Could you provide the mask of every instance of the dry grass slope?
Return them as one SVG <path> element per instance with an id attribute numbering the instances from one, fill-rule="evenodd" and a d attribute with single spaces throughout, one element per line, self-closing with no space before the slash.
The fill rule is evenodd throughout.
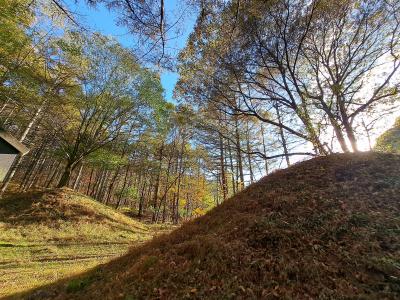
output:
<path id="1" fill-rule="evenodd" d="M 210 299 L 400 299 L 400 156 L 368 153 L 358 154 L 344 154 L 312 159 L 266 177 L 204 216 L 183 226 L 169 235 L 165 235 L 132 250 L 129 254 L 95 270 L 72 280 L 65 281 L 30 294 L 27 299 L 173 299 L 181 298 Z M 76 283 L 76 288 L 71 289 L 71 282 Z"/>
<path id="2" fill-rule="evenodd" d="M 65 277 L 80 273 L 125 253 L 132 244 L 136 244 L 152 238 L 155 233 L 153 229 L 91 199 L 67 189 L 10 195 L 10 197 L 0 200 L 0 297 L 12 294 L 53 282 Z"/>

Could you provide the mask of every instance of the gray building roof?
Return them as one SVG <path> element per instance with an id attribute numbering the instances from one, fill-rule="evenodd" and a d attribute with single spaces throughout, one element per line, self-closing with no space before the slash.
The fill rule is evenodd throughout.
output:
<path id="1" fill-rule="evenodd" d="M 7 143 L 16 150 L 22 155 L 24 155 L 28 153 L 29 151 L 29 149 L 15 138 L 11 135 L 9 134 L 5 131 L 1 129 L 0 130 L 0 139 L 4 140 Z"/>

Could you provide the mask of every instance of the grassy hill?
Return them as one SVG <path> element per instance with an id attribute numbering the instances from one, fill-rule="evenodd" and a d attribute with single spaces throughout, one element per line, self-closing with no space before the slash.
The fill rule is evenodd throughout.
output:
<path id="1" fill-rule="evenodd" d="M 211 299 L 355 299 L 400 299 L 400 156 L 365 153 L 356 155 L 350 154 L 316 158 L 275 173 L 250 186 L 206 215 L 186 224 L 170 234 L 159 237 L 144 245 L 133 249 L 128 254 L 90 272 L 31 293 L 28 299 L 174 299 L 178 298 Z"/>
<path id="2" fill-rule="evenodd" d="M 13 195 L 0 201 L 0 297 L 18 292 L 58 280 L 64 277 L 83 272 L 99 264 L 107 261 L 126 252 L 130 246 L 151 238 L 155 233 L 155 228 L 143 224 L 91 199 L 67 189 L 47 191 Z"/>

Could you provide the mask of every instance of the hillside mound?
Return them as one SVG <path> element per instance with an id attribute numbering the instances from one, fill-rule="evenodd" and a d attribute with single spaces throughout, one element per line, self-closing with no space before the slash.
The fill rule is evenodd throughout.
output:
<path id="1" fill-rule="evenodd" d="M 41 191 L 30 193 L 19 194 L 0 200 L 0 228 L 5 229 L 0 232 L 0 241 L 8 240 L 11 244 L 13 239 L 20 240 L 22 235 L 24 240 L 32 242 L 39 241 L 75 240 L 77 241 L 98 239 L 104 242 L 111 240 L 114 242 L 119 239 L 123 240 L 127 237 L 137 233 L 145 233 L 149 230 L 145 225 L 130 218 L 115 210 L 81 194 L 68 189 L 58 189 L 50 191 Z M 7 237 L 1 235 L 7 233 Z"/>
<path id="2" fill-rule="evenodd" d="M 31 293 L 28 299 L 169 299 L 186 298 L 209 299 L 310 299 L 314 298 L 325 299 L 400 299 L 400 156 L 369 153 L 356 154 L 344 154 L 315 158 L 267 176 L 216 208 L 204 216 L 186 224 L 177 230 L 134 249 L 127 255 L 74 279 L 74 283 L 79 282 L 78 288 L 70 290 L 70 281 L 64 281 L 56 285 Z"/>
<path id="3" fill-rule="evenodd" d="M 50 283 L 85 271 L 118 256 L 125 254 L 132 244 L 136 244 L 152 238 L 158 229 L 145 225 L 130 218 L 119 212 L 92 199 L 68 189 L 47 191 L 38 191 L 21 194 L 15 194 L 0 200 L 0 297 L 13 294 Z"/>

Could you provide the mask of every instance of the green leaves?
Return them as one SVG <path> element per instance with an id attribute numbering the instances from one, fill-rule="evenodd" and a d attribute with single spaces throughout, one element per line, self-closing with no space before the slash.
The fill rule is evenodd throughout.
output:
<path id="1" fill-rule="evenodd" d="M 128 158 L 126 157 L 121 157 L 121 155 L 115 153 L 113 150 L 109 149 L 100 149 L 90 154 L 87 160 L 88 163 L 93 166 L 100 166 L 110 170 L 114 170 L 118 167 L 124 166 L 128 164 Z"/>

